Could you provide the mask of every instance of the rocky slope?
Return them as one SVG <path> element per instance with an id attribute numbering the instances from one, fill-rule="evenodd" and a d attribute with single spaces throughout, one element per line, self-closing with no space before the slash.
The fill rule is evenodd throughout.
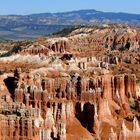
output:
<path id="1" fill-rule="evenodd" d="M 125 139 L 130 140 L 138 140 L 140 137 L 140 128 L 139 124 L 140 118 L 140 69 L 140 56 L 139 54 L 140 50 L 139 29 L 128 26 L 116 25 L 111 26 L 95 27 L 90 26 L 78 28 L 74 29 L 63 36 L 59 35 L 59 34 L 46 37 L 40 38 L 32 43 L 27 45 L 20 46 L 20 49 L 9 56 L 0 58 L 0 68 L 3 72 L 0 77 L 0 126 L 0 140 L 18 140 L 22 139 L 43 140 L 75 140 L 90 140 L 94 139 L 105 140 L 121 140 Z"/>

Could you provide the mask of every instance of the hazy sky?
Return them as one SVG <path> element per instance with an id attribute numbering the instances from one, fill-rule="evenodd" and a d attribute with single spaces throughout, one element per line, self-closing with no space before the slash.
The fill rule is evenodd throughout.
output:
<path id="1" fill-rule="evenodd" d="M 135 13 L 140 14 L 140 0 L 0 0 L 0 15 L 7 14 L 29 14 L 34 13 L 53 12 L 59 12 L 75 10 L 84 9 L 93 9 L 102 11 L 119 12 Z"/>

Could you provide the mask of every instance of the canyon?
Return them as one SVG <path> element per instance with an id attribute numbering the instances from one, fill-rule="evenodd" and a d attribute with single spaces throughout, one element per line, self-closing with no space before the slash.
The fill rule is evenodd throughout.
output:
<path id="1" fill-rule="evenodd" d="M 24 44 L 8 51 L 11 53 L 4 52 L 0 58 L 0 134 L 0 140 L 83 140 L 140 140 L 140 30 L 131 26 L 117 24 L 112 25 L 96 26 L 86 26 L 75 28 L 63 36 L 59 33 L 44 37 L 39 38 L 28 44 Z"/>

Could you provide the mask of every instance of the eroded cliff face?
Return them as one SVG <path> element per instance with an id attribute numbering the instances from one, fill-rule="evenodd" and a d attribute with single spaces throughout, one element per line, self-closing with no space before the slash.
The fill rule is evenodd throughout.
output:
<path id="1" fill-rule="evenodd" d="M 139 112 L 140 108 L 139 104 L 140 94 L 140 90 L 139 75 L 138 71 L 132 71 L 129 67 L 129 73 L 120 71 L 126 63 L 125 59 L 116 55 L 105 55 L 108 50 L 110 54 L 114 54 L 114 49 L 119 50 L 118 44 L 115 42 L 119 41 L 119 37 L 124 39 L 121 43 L 121 48 L 124 48 L 128 41 L 135 42 L 137 35 L 136 28 L 135 30 L 130 27 L 124 28 L 119 26 L 115 31 L 112 27 L 102 28 L 104 29 L 99 28 L 98 31 L 93 28 L 83 28 L 74 31 L 67 37 L 63 38 L 51 38 L 33 43 L 34 45 L 23 47 L 19 53 L 6 58 L 0 58 L 1 63 L 9 66 L 15 64 L 17 68 L 15 68 L 14 72 L 2 74 L 0 77 L 0 140 L 18 140 L 22 139 L 39 140 L 75 140 L 90 140 L 94 139 L 109 140 L 121 140 L 125 139 L 135 140 L 140 138 L 140 133 L 139 121 L 140 117 Z M 135 49 L 134 44 L 128 49 L 135 51 L 139 51 L 139 43 Z M 25 69 L 17 66 L 21 63 L 31 65 Z M 124 58 L 129 51 L 127 49 L 124 53 Z M 102 50 L 104 54 L 98 56 L 97 51 L 100 55 Z M 119 34 L 114 42 L 114 36 Z M 115 48 L 109 47 L 115 43 Z M 83 36 L 78 32 L 84 32 Z M 135 66 L 139 66 L 138 62 Z M 131 68 L 131 63 L 128 64 Z M 97 40 L 94 40 L 95 36 Z M 80 42 L 82 46 L 79 45 Z"/>
<path id="2" fill-rule="evenodd" d="M 7 95 L 3 96 L 3 101 L 1 98 L 1 127 L 4 129 L 1 129 L 1 137 L 7 139 L 18 139 L 23 138 L 47 140 L 52 139 L 74 139 L 76 134 L 70 129 L 75 129 L 75 131 L 83 131 L 82 137 L 79 133 L 79 139 L 94 139 L 91 134 L 94 134 L 95 137 L 103 139 L 104 137 L 103 127 L 105 123 L 109 127 L 105 136 L 111 139 L 121 139 L 124 137 L 131 139 L 135 138 L 135 132 L 137 137 L 139 137 L 138 130 L 140 129 L 139 124 L 135 116 L 131 110 L 129 103 L 129 99 L 138 99 L 140 94 L 136 94 L 137 90 L 136 85 L 136 77 L 133 75 L 110 75 L 96 76 L 92 79 L 82 77 L 75 75 L 70 76 L 72 77 L 63 77 L 47 78 L 49 77 L 34 72 L 26 73 L 20 73 L 21 69 L 16 69 L 13 77 L 15 85 L 14 89 L 14 93 L 11 97 Z M 132 117 L 133 123 L 129 122 L 124 123 L 123 118 L 127 118 Z M 127 123 L 131 123 L 133 126 L 133 130 L 129 130 L 130 128 L 126 126 Z M 130 131 L 128 133 L 125 131 Z M 76 136 L 78 137 L 78 133 Z"/>

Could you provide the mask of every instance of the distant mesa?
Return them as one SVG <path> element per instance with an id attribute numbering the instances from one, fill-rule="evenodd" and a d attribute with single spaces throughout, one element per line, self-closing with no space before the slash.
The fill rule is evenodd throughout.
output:
<path id="1" fill-rule="evenodd" d="M 59 13 L 47 13 L 33 14 L 24 16 L 20 15 L 14 15 L 0 16 L 0 38 L 5 39 L 21 40 L 28 39 L 32 39 L 36 38 L 40 36 L 51 34 L 55 32 L 57 32 L 65 28 L 77 25 L 99 25 L 108 24 L 119 23 L 128 24 L 133 26 L 140 27 L 140 15 L 136 14 L 121 13 L 105 12 L 98 11 L 94 10 L 78 10 L 80 11 L 75 11 Z"/>

